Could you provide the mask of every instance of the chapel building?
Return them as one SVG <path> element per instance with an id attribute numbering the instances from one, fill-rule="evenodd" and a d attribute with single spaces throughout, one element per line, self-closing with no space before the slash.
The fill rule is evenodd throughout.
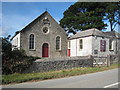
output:
<path id="1" fill-rule="evenodd" d="M 13 36 L 12 41 L 13 50 L 14 49 L 24 49 L 27 55 L 30 56 L 46 57 L 49 58 L 62 57 L 66 57 L 67 55 L 67 35 L 63 28 L 61 28 L 61 27 L 53 18 L 46 10 L 43 14 L 42 14 L 28 25 L 24 28 L 21 30 L 17 32 L 15 36 Z"/>

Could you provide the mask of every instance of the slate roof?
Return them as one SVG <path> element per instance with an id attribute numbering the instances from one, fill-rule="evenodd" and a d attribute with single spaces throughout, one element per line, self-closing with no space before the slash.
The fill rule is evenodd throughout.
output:
<path id="1" fill-rule="evenodd" d="M 84 31 L 79 32 L 76 34 L 71 36 L 69 39 L 73 39 L 78 38 L 90 36 L 97 36 L 106 37 L 105 33 L 104 33 L 101 31 L 95 28 L 91 28 L 93 29 L 88 29 Z"/>
<path id="2" fill-rule="evenodd" d="M 119 33 L 115 31 L 110 31 L 108 32 L 104 32 L 105 34 L 113 38 L 119 38 L 120 40 L 120 33 Z"/>

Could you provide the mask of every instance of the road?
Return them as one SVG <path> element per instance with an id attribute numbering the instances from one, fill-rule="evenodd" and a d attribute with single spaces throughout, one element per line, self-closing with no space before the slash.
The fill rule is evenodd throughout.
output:
<path id="1" fill-rule="evenodd" d="M 9 85 L 4 85 L 1 87 L 6 88 L 118 88 L 119 85 L 117 84 L 120 84 L 118 81 L 118 69 L 111 69 L 113 70 L 104 71 L 95 73 L 82 75 L 69 77 L 65 78 L 57 79 L 47 80 L 35 82 L 28 82 L 19 84 Z M 120 68 L 119 69 L 120 71 Z"/>

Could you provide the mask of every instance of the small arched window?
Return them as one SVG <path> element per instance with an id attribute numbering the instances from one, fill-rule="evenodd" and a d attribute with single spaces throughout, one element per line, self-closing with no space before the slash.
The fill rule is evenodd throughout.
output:
<path id="1" fill-rule="evenodd" d="M 34 34 L 31 34 L 29 37 L 29 49 L 34 49 Z"/>
<path id="2" fill-rule="evenodd" d="M 56 50 L 60 50 L 61 48 L 61 40 L 60 36 L 57 36 L 56 39 Z"/>

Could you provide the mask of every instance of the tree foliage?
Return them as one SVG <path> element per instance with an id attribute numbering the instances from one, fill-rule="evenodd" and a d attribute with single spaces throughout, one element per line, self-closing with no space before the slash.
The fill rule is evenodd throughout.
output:
<path id="1" fill-rule="evenodd" d="M 110 6 L 112 3 L 105 3 L 101 2 L 102 3 L 98 2 L 100 3 L 96 2 L 76 2 L 75 4 L 70 6 L 64 13 L 64 17 L 60 20 L 60 25 L 65 29 L 67 33 L 71 33 L 75 34 L 78 31 L 80 31 L 92 28 L 96 28 L 100 30 L 105 29 L 105 27 L 108 25 L 104 23 L 104 20 L 108 19 L 106 20 L 108 20 L 111 14 L 112 17 L 111 13 L 112 9 L 111 10 L 110 12 L 109 10 Z M 118 8 L 115 9 L 115 13 L 117 9 L 118 10 Z M 116 5 L 117 6 L 116 3 L 113 3 L 115 5 L 112 6 Z M 109 12 L 110 15 L 108 15 Z M 114 7 L 114 9 L 115 8 L 117 7 Z M 114 20 L 113 21 L 114 23 Z"/>
<path id="2" fill-rule="evenodd" d="M 2 73 L 5 74 L 20 73 L 31 65 L 34 60 L 38 58 L 35 57 L 29 56 L 27 56 L 24 50 L 12 50 L 12 46 L 10 42 L 7 38 L 2 38 Z"/>
<path id="3" fill-rule="evenodd" d="M 116 25 L 119 24 L 120 26 L 120 3 L 116 2 L 113 3 L 113 2 L 110 3 L 106 3 L 106 11 L 105 9 L 106 12 L 105 13 L 106 17 L 105 15 L 106 21 L 107 19 L 110 24 L 110 28 L 112 32 L 114 30 Z"/>

